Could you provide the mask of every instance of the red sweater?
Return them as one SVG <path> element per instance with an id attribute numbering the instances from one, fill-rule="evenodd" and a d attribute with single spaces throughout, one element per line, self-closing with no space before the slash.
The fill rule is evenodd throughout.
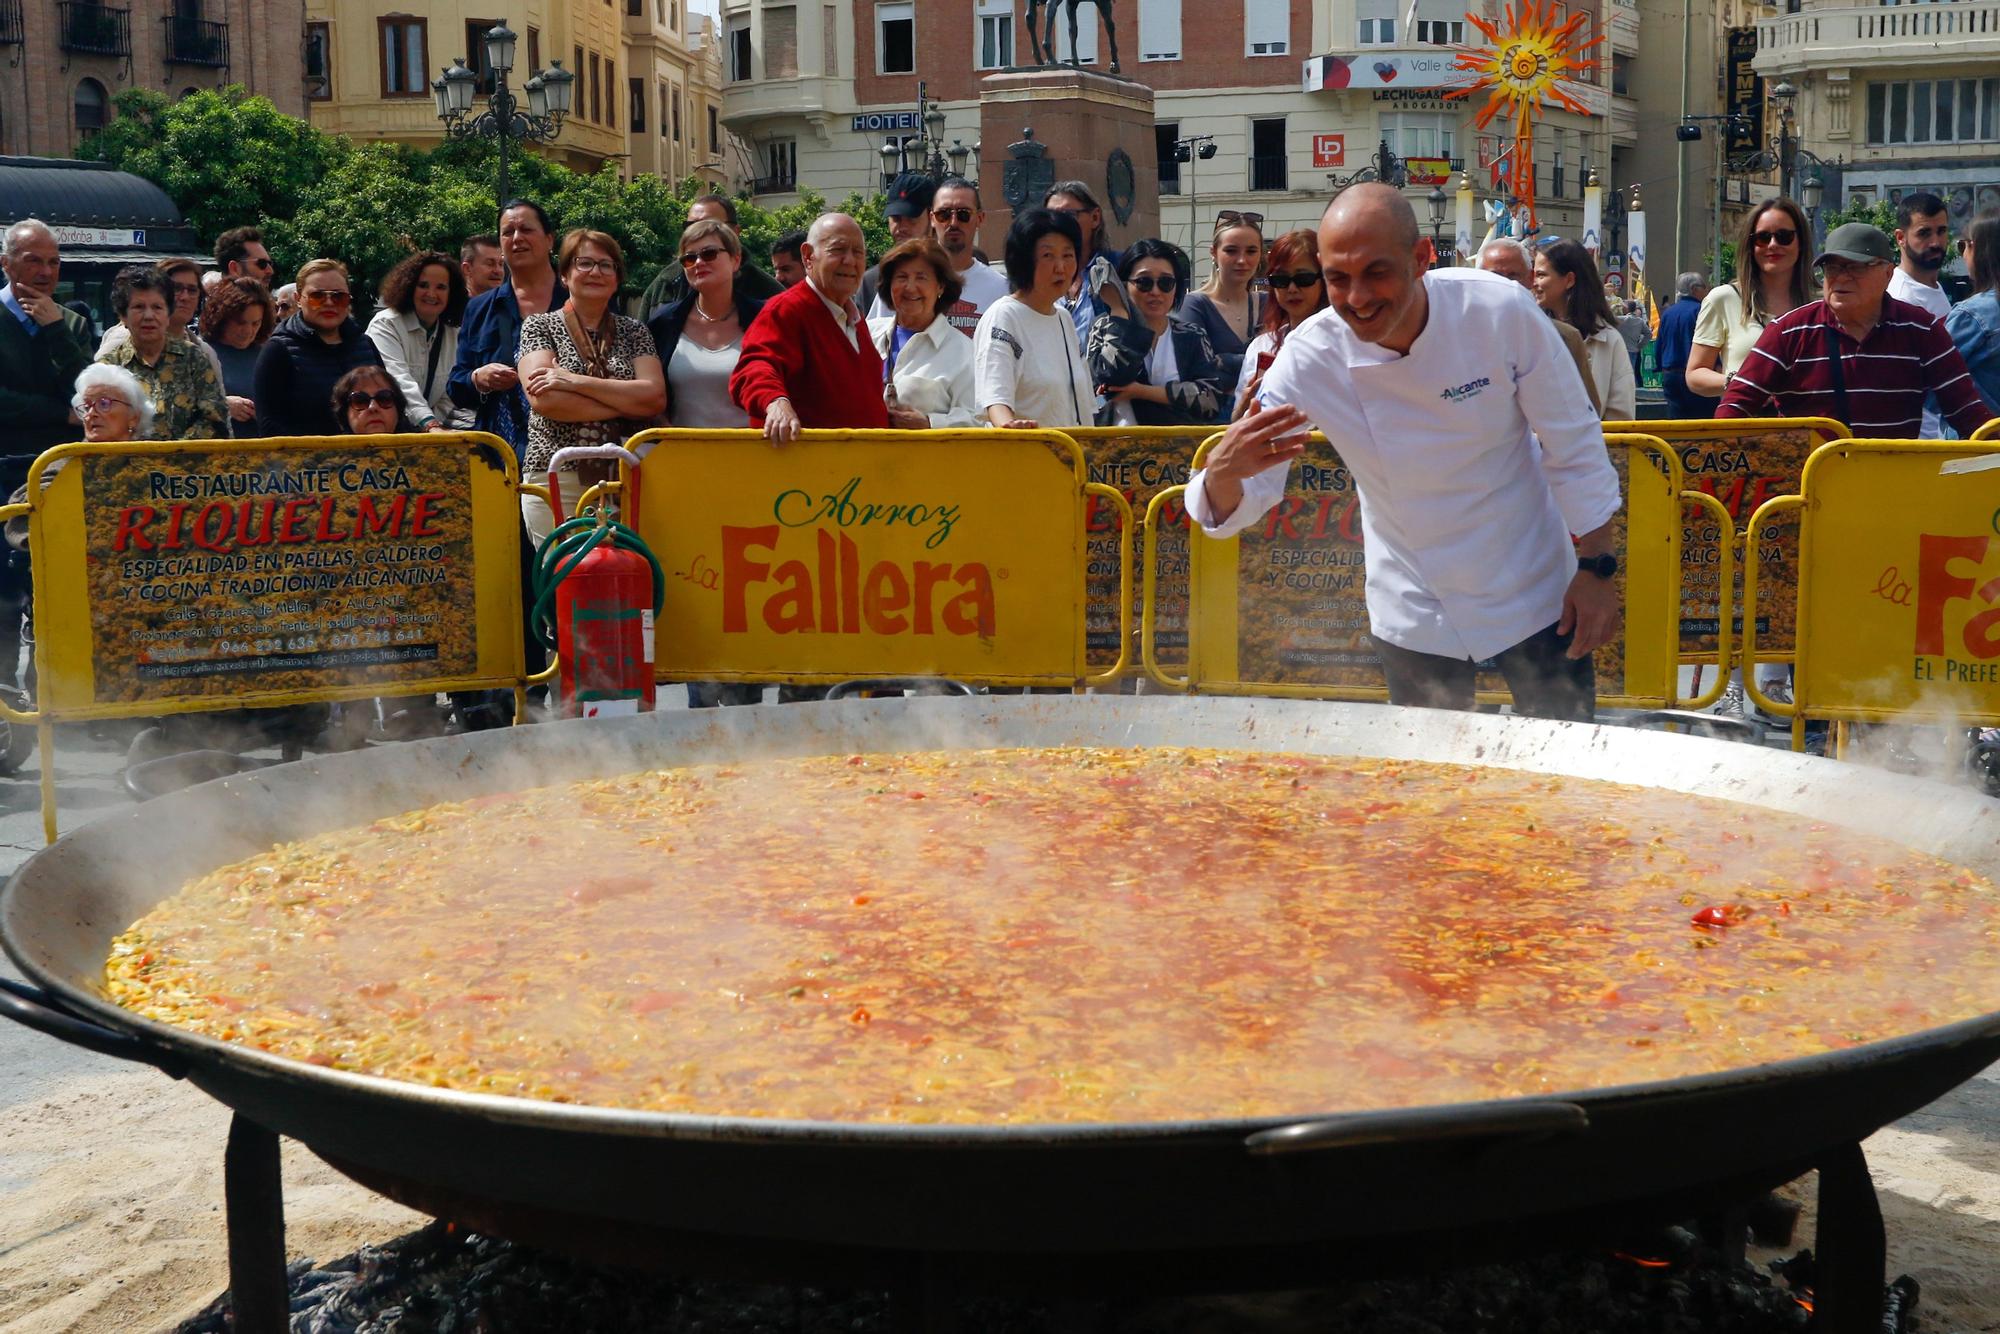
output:
<path id="1" fill-rule="evenodd" d="M 818 291 L 803 280 L 765 303 L 744 334 L 741 355 L 730 380 L 731 398 L 748 412 L 753 426 L 762 428 L 769 405 L 779 397 L 788 398 L 806 428 L 887 429 L 889 423 L 883 395 L 883 366 L 865 321 L 858 325 L 858 348 L 852 346 Z"/>

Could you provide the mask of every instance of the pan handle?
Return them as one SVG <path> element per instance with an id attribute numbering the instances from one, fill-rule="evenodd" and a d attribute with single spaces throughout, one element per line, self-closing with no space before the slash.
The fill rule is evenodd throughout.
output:
<path id="1" fill-rule="evenodd" d="M 187 1067 L 181 1058 L 136 1038 L 64 1011 L 57 1000 L 42 989 L 0 977 L 0 1015 L 39 1032 L 108 1057 L 150 1065 L 175 1079 L 184 1077 Z"/>
<path id="2" fill-rule="evenodd" d="M 1436 1142 L 1479 1139 L 1532 1139 L 1588 1131 L 1590 1123 L 1586 1109 L 1579 1104 L 1555 1101 L 1527 1101 L 1474 1110 L 1446 1108 L 1339 1116 L 1258 1131 L 1244 1140 L 1249 1153 L 1265 1156 L 1344 1148 L 1383 1143 Z"/>

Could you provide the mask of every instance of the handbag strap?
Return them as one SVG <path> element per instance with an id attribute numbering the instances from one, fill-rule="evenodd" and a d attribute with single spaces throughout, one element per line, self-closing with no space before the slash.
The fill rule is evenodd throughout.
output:
<path id="1" fill-rule="evenodd" d="M 1830 365 L 1835 401 L 1836 419 L 1851 429 L 1852 421 L 1848 394 L 1845 383 L 1838 335 L 1831 324 L 1822 324 L 1823 343 Z"/>
<path id="2" fill-rule="evenodd" d="M 426 405 L 434 400 L 434 388 L 436 375 L 440 364 L 445 325 L 441 319 L 431 334 L 427 371 L 423 395 Z"/>

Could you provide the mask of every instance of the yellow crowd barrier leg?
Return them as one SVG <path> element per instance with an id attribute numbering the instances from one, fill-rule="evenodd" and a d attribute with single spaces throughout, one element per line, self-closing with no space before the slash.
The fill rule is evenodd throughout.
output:
<path id="1" fill-rule="evenodd" d="M 1168 674 L 1158 661 L 1155 642 L 1156 629 L 1157 565 L 1161 513 L 1168 500 L 1185 495 L 1185 486 L 1175 486 L 1159 492 L 1148 505 L 1144 521 L 1143 591 L 1140 642 L 1142 666 L 1147 676 L 1168 689 L 1187 692 L 1191 677 L 1174 677 Z M 1191 627 L 1193 618 L 1192 581 L 1190 577 L 1190 602 L 1188 618 Z"/>
<path id="2" fill-rule="evenodd" d="M 1084 686 L 1099 686 L 1115 683 L 1125 675 L 1131 656 L 1132 625 L 1131 614 L 1135 516 L 1123 493 L 1117 489 L 1100 483 L 1085 483 L 1082 489 L 1086 495 L 1096 495 L 1109 501 L 1117 512 L 1119 524 L 1119 652 L 1116 661 L 1101 674 L 1084 676 Z"/>
<path id="3" fill-rule="evenodd" d="M 40 796 L 45 842 L 52 844 L 58 837 L 53 723 L 46 714 L 38 718 L 36 726 L 39 751 L 40 781 Z"/>
<path id="4" fill-rule="evenodd" d="M 1770 716 L 1793 718 L 1793 750 L 1804 750 L 1804 713 L 1802 703 L 1780 704 L 1764 695 L 1755 681 L 1756 645 L 1756 619 L 1760 566 L 1757 543 L 1759 531 L 1777 514 L 1803 509 L 1805 502 L 1801 496 L 1780 496 L 1767 501 L 1754 512 L 1745 530 L 1743 626 L 1741 661 L 1744 666 L 1744 689 L 1747 698 Z M 1801 624 L 1797 631 L 1795 660 L 1803 665 L 1806 654 L 1806 627 Z"/>
<path id="5" fill-rule="evenodd" d="M 1712 707 L 1723 695 L 1731 669 L 1733 626 L 1735 608 L 1733 584 L 1735 571 L 1735 560 L 1733 523 L 1727 510 L 1715 496 L 1703 491 L 1683 490 L 1680 499 L 1710 513 L 1726 535 L 1719 543 L 1718 635 L 1715 682 L 1681 707 L 1696 710 Z"/>

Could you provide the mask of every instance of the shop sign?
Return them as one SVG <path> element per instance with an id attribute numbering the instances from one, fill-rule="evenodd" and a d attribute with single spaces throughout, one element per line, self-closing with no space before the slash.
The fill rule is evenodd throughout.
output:
<path id="1" fill-rule="evenodd" d="M 1344 166 L 1344 134 L 1316 134 L 1313 140 L 1313 165 L 1318 168 L 1340 167 Z"/>
<path id="2" fill-rule="evenodd" d="M 878 133 L 888 131 L 912 131 L 920 128 L 919 114 L 913 110 L 907 111 L 854 114 L 850 126 L 855 133 Z"/>
<path id="3" fill-rule="evenodd" d="M 145 229 L 112 229 L 55 225 L 50 228 L 59 247 L 144 247 L 147 243 Z"/>
<path id="4" fill-rule="evenodd" d="M 1392 52 L 1315 56 L 1305 61 L 1303 86 L 1306 92 L 1335 91 L 1346 89 L 1380 89 L 1403 88 L 1432 89 L 1460 86 L 1465 80 L 1456 67 L 1454 54 L 1446 48 L 1418 52 Z"/>
<path id="5" fill-rule="evenodd" d="M 1753 68 L 1757 52 L 1757 34 L 1754 26 L 1729 29 L 1727 36 L 1726 63 L 1726 89 L 1727 111 L 1733 118 L 1726 126 L 1728 153 L 1737 156 L 1759 152 L 1763 146 L 1763 116 L 1764 102 L 1763 81 Z"/>

